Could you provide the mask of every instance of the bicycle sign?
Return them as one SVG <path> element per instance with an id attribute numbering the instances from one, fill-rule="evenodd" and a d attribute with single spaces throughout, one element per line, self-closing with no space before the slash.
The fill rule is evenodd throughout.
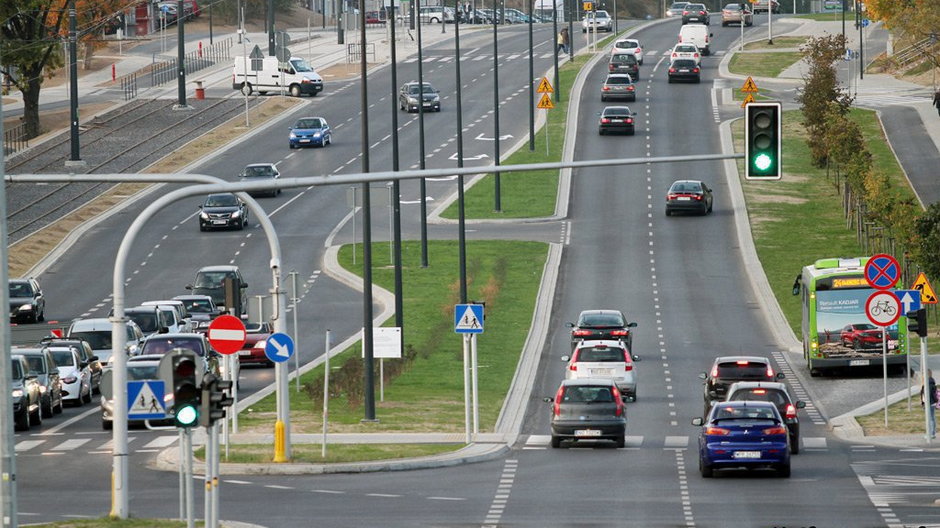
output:
<path id="1" fill-rule="evenodd" d="M 891 326 L 897 322 L 901 314 L 900 301 L 896 295 L 890 291 L 876 291 L 868 297 L 865 308 L 868 319 L 874 324 L 878 326 L 885 327 Z"/>

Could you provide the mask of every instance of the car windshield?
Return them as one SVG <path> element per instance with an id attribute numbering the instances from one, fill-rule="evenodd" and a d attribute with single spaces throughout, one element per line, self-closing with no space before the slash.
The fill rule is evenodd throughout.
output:
<path id="1" fill-rule="evenodd" d="M 70 333 L 69 337 L 83 340 L 89 343 L 93 350 L 111 349 L 112 345 L 111 330 L 104 330 L 102 331 L 97 331 L 75 332 Z"/>
<path id="2" fill-rule="evenodd" d="M 127 380 L 140 380 L 159 379 L 158 366 L 156 365 L 151 366 L 147 365 L 142 365 L 131 363 L 127 363 Z"/>
<path id="3" fill-rule="evenodd" d="M 30 356 L 26 356 L 27 362 L 29 366 L 29 372 L 32 374 L 45 374 L 46 372 L 45 364 L 41 356 L 28 355 Z"/>
<path id="4" fill-rule="evenodd" d="M 578 403 L 601 402 L 613 402 L 614 400 L 610 387 L 604 386 L 570 386 L 565 389 L 562 399 L 562 403 Z"/>
<path id="5" fill-rule="evenodd" d="M 32 289 L 28 283 L 9 283 L 9 297 L 32 297 Z"/>
<path id="6" fill-rule="evenodd" d="M 688 4 L 685 2 L 674 2 L 670 7 L 670 9 L 682 9 Z"/>
<path id="7" fill-rule="evenodd" d="M 582 317 L 579 326 L 586 327 L 624 327 L 624 320 L 617 314 L 590 314 Z M 608 111 L 613 109 L 607 108 Z"/>
<path id="8" fill-rule="evenodd" d="M 677 183 L 672 186 L 670 190 L 672 192 L 680 193 L 685 192 L 701 192 L 701 188 L 700 184 L 691 182 L 684 182 L 682 183 Z"/>
<path id="9" fill-rule="evenodd" d="M 207 199 L 204 205 L 207 207 L 221 207 L 238 206 L 238 198 L 233 194 L 217 194 L 215 195 L 210 195 Z"/>
<path id="10" fill-rule="evenodd" d="M 189 350 L 200 356 L 204 356 L 205 354 L 201 339 L 187 338 L 156 338 L 150 337 L 144 344 L 140 352 L 141 355 L 152 354 L 162 355 L 168 353 L 174 349 L 179 348 Z"/>
<path id="11" fill-rule="evenodd" d="M 713 416 L 713 420 L 746 420 L 750 421 L 757 420 L 766 420 L 775 421 L 776 419 L 773 408 L 769 407 L 727 406 L 719 406 L 716 410 Z"/>
<path id="12" fill-rule="evenodd" d="M 695 61 L 690 59 L 680 59 L 673 62 L 673 68 L 694 68 L 696 65 Z"/>
<path id="13" fill-rule="evenodd" d="M 578 349 L 577 362 L 625 362 L 625 355 L 622 349 L 611 347 L 591 347 Z"/>
<path id="14" fill-rule="evenodd" d="M 143 333 L 152 333 L 159 330 L 157 317 L 155 312 L 131 312 L 126 315 L 136 323 Z"/>
<path id="15" fill-rule="evenodd" d="M 14 359 L 12 362 L 12 369 L 11 371 L 13 380 L 24 380 L 24 374 L 21 368 L 21 363 Z"/>
<path id="16" fill-rule="evenodd" d="M 210 299 L 205 299 L 203 300 L 186 300 L 184 301 L 187 311 L 191 313 L 212 313 L 213 309 L 213 305 Z"/>
<path id="17" fill-rule="evenodd" d="M 54 361 L 57 366 L 75 366 L 75 358 L 70 350 L 52 350 L 51 353 Z"/>
<path id="18" fill-rule="evenodd" d="M 626 76 L 612 76 L 607 78 L 606 84 L 632 84 L 631 78 Z"/>
<path id="19" fill-rule="evenodd" d="M 611 62 L 616 63 L 622 63 L 631 65 L 636 63 L 636 58 L 633 54 L 623 53 L 612 55 Z"/>
<path id="20" fill-rule="evenodd" d="M 274 171 L 272 167 L 267 165 L 262 166 L 249 166 L 245 168 L 244 175 L 245 178 L 273 178 L 274 174 Z"/>
<path id="21" fill-rule="evenodd" d="M 724 10 L 735 11 L 740 11 L 741 9 L 741 5 L 739 4 L 727 4 L 724 8 Z"/>
<path id="22" fill-rule="evenodd" d="M 300 129 L 312 129 L 324 127 L 321 120 L 316 118 L 311 119 L 301 119 L 295 124 L 295 128 Z"/>
<path id="23" fill-rule="evenodd" d="M 301 59 L 290 59 L 290 62 L 296 72 L 313 72 L 314 70 L 307 64 L 305 60 Z"/>
<path id="24" fill-rule="evenodd" d="M 684 52 L 693 53 L 698 51 L 697 47 L 696 47 L 692 45 L 681 45 L 676 47 L 676 51 L 679 52 Z"/>
<path id="25" fill-rule="evenodd" d="M 266 323 L 249 323 L 245 325 L 246 333 L 270 333 L 270 326 Z"/>
<path id="26" fill-rule="evenodd" d="M 687 4 L 685 7 L 686 10 L 698 10 L 702 11 L 706 9 L 705 8 L 704 4 Z"/>
<path id="27" fill-rule="evenodd" d="M 748 389 L 735 391 L 730 400 L 764 401 L 772 403 L 778 407 L 785 406 L 788 402 L 786 396 L 777 390 L 757 389 Z"/>
<path id="28" fill-rule="evenodd" d="M 228 273 L 223 271 L 217 272 L 202 272 L 198 273 L 195 282 L 194 287 L 199 288 L 218 288 L 222 287 L 223 281 L 228 275 Z"/>
<path id="29" fill-rule="evenodd" d="M 434 88 L 429 84 L 425 83 L 423 87 L 423 93 L 427 94 L 431 93 L 435 93 Z M 408 93 L 413 95 L 419 93 L 418 86 L 417 84 L 409 85 Z"/>
<path id="30" fill-rule="evenodd" d="M 635 48 L 640 47 L 638 41 L 632 40 L 625 40 L 623 41 L 619 41 L 615 43 L 615 47 L 622 49 Z"/>
<path id="31" fill-rule="evenodd" d="M 873 324 L 863 323 L 861 324 L 854 325 L 854 329 L 857 330 L 875 330 L 876 328 Z"/>

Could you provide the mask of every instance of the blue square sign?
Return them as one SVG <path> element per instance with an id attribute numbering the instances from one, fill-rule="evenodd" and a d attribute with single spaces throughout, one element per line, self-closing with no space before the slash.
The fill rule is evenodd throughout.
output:
<path id="1" fill-rule="evenodd" d="M 459 304 L 455 305 L 454 318 L 455 332 L 465 334 L 476 334 L 483 333 L 484 311 L 484 306 L 480 304 Z"/>
<path id="2" fill-rule="evenodd" d="M 920 290 L 912 289 L 914 290 L 895 290 L 894 292 L 900 301 L 901 309 L 901 315 L 906 316 L 910 312 L 919 310 L 922 306 L 921 299 L 921 294 Z"/>

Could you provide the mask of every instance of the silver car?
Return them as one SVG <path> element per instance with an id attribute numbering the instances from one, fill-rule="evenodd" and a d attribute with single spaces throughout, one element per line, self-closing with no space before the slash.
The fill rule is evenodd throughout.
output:
<path id="1" fill-rule="evenodd" d="M 612 99 L 620 99 L 633 102 L 636 101 L 636 88 L 629 74 L 609 74 L 601 88 L 601 101 L 605 102 Z"/>
<path id="2" fill-rule="evenodd" d="M 567 361 L 566 374 L 566 379 L 580 379 L 591 378 L 612 380 L 617 386 L 624 398 L 628 398 L 632 401 L 636 401 L 637 395 L 637 373 L 635 362 L 640 360 L 638 356 L 630 352 L 623 341 L 603 340 L 596 341 L 585 341 L 578 344 L 571 356 L 562 356 L 562 360 Z"/>
<path id="3" fill-rule="evenodd" d="M 153 356 L 139 356 L 133 358 L 129 358 L 127 364 L 127 381 L 150 380 L 159 380 L 159 359 Z M 113 427 L 114 406 L 113 401 L 113 391 L 111 387 L 104 387 L 100 402 L 100 406 L 102 413 L 102 428 L 110 431 Z M 172 390 L 164 394 L 164 409 L 172 409 L 173 397 Z M 129 420 L 129 423 L 144 423 L 144 420 Z M 110 374 L 103 383 L 112 383 Z M 161 420 L 158 422 L 168 422 L 173 419 L 169 417 L 165 420 Z"/>

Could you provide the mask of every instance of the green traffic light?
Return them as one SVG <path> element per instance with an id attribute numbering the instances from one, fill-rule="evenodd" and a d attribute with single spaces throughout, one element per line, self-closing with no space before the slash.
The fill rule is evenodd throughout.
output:
<path id="1" fill-rule="evenodd" d="M 198 419 L 198 413 L 194 405 L 185 405 L 183 407 L 177 408 L 175 418 L 178 425 L 185 426 L 194 425 Z"/>
<path id="2" fill-rule="evenodd" d="M 766 154 L 759 154 L 754 160 L 754 165 L 758 170 L 762 171 L 766 171 L 771 167 L 772 161 L 771 157 Z"/>

